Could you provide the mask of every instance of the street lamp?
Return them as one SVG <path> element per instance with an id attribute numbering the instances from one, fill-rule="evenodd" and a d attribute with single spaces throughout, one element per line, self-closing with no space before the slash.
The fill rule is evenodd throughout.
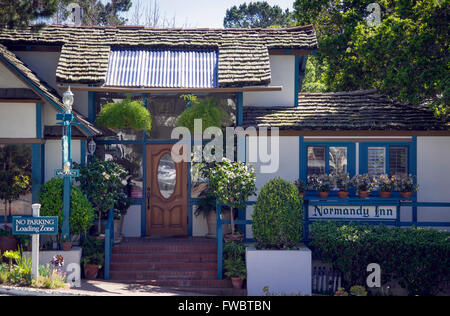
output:
<path id="1" fill-rule="evenodd" d="M 74 96 L 70 89 L 70 85 L 67 90 L 63 93 L 63 103 L 65 107 L 66 111 L 64 111 L 68 114 L 71 114 L 72 112 L 72 107 L 74 100 Z"/>

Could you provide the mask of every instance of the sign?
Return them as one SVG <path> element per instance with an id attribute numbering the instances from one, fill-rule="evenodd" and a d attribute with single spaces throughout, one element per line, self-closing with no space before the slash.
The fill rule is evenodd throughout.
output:
<path id="1" fill-rule="evenodd" d="M 70 170 L 66 172 L 65 170 L 61 169 L 56 169 L 55 172 L 55 177 L 79 177 L 79 170 L 77 169 L 70 169 Z"/>
<path id="2" fill-rule="evenodd" d="M 13 235 L 58 235 L 58 217 L 35 217 L 17 216 L 13 216 L 12 221 Z"/>
<path id="3" fill-rule="evenodd" d="M 397 206 L 366 206 L 368 205 L 361 206 L 325 205 L 313 205 L 308 207 L 308 215 L 310 219 L 324 219 L 357 220 L 397 220 Z"/>

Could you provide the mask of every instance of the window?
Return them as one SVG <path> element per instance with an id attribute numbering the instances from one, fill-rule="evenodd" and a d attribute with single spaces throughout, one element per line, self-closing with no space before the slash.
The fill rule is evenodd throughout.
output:
<path id="1" fill-rule="evenodd" d="M 371 175 L 378 176 L 382 174 L 386 174 L 395 175 L 412 173 L 409 163 L 410 155 L 409 151 L 410 147 L 406 144 L 384 144 L 380 143 L 375 144 L 363 143 L 360 146 L 360 173 L 367 173 Z"/>
<path id="2" fill-rule="evenodd" d="M 310 176 L 316 174 L 324 174 L 349 173 L 353 176 L 355 172 L 354 161 L 355 144 L 351 143 L 341 144 L 337 143 L 336 145 L 332 143 L 328 144 L 307 145 L 307 175 Z"/>

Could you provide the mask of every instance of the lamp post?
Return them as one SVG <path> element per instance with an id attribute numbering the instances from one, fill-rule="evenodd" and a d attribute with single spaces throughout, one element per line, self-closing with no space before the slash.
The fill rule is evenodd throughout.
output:
<path id="1" fill-rule="evenodd" d="M 63 93 L 63 103 L 65 107 L 64 112 L 58 113 L 56 117 L 60 122 L 58 124 L 63 126 L 62 147 L 62 169 L 55 170 L 55 177 L 63 177 L 64 181 L 63 196 L 63 212 L 62 235 L 65 238 L 70 238 L 70 227 L 69 220 L 70 216 L 71 192 L 71 178 L 79 176 L 79 170 L 72 170 L 71 145 L 71 126 L 78 123 L 73 122 L 74 117 L 72 111 L 72 107 L 74 100 L 73 93 L 69 89 Z"/>

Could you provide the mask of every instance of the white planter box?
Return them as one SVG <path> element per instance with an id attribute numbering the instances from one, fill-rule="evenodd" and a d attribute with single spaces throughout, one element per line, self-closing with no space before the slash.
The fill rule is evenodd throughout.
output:
<path id="1" fill-rule="evenodd" d="M 74 247 L 69 251 L 39 251 L 39 265 L 44 266 L 48 264 L 52 261 L 54 256 L 61 255 L 64 260 L 64 272 L 66 272 L 68 277 L 67 282 L 68 283 L 76 282 L 81 280 L 81 265 L 80 265 L 82 253 L 82 248 L 78 247 Z M 31 252 L 24 251 L 23 254 L 25 258 L 31 258 Z M 72 277 L 72 280 L 69 280 L 69 277 Z"/>
<path id="2" fill-rule="evenodd" d="M 312 295 L 312 257 L 310 249 L 306 247 L 296 250 L 259 250 L 249 247 L 246 251 L 247 281 L 247 291 L 249 296 L 259 296 L 264 295 L 263 288 L 268 286 L 270 294 L 279 295 Z"/>

